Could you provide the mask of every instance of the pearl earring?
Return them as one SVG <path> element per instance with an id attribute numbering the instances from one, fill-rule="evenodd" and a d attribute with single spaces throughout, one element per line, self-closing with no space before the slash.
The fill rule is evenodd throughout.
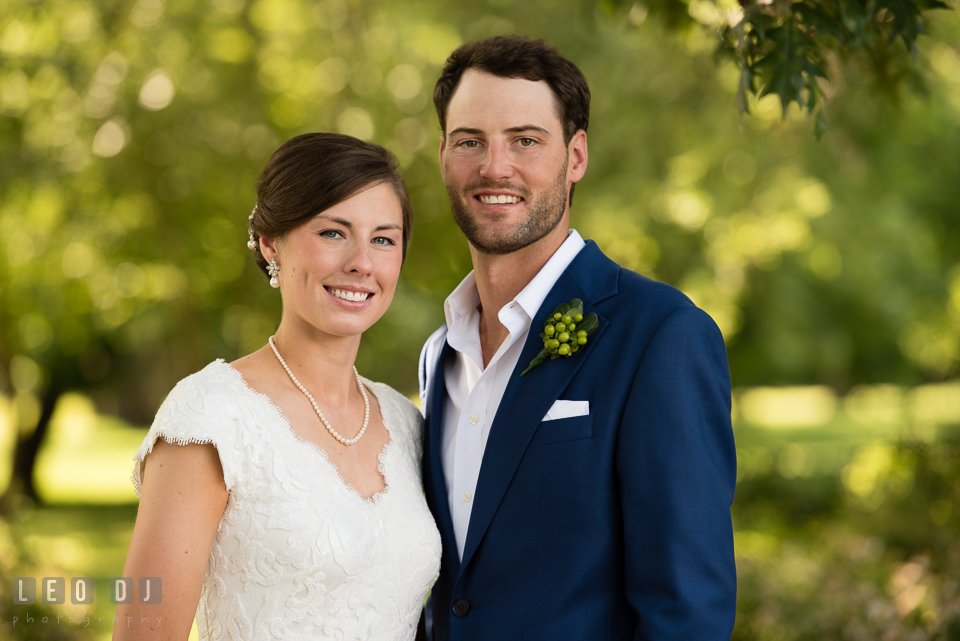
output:
<path id="1" fill-rule="evenodd" d="M 279 283 L 278 276 L 280 269 L 277 263 L 275 258 L 271 259 L 267 269 L 268 273 L 270 276 L 270 286 L 274 288 L 279 288 L 280 284 Z"/>

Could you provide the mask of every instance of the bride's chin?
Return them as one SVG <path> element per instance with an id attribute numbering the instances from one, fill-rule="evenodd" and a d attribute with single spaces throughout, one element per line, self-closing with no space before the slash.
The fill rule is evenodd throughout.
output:
<path id="1" fill-rule="evenodd" d="M 376 324 L 377 319 L 371 321 L 367 319 L 351 318 L 329 321 L 318 325 L 319 330 L 328 335 L 343 338 L 358 338 L 371 327 Z"/>

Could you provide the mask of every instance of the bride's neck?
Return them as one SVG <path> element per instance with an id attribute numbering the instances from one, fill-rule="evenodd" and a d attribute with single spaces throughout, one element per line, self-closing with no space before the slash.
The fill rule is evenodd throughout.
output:
<path id="1" fill-rule="evenodd" d="M 329 398 L 347 397 L 356 384 L 353 370 L 360 341 L 360 336 L 342 337 L 316 332 L 304 331 L 290 324 L 282 323 L 273 337 L 274 344 L 283 360 L 300 382 L 309 388 L 320 390 Z"/>

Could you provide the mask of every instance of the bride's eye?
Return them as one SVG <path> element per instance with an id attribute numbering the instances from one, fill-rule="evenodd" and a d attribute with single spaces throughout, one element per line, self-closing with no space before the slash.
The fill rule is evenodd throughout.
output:
<path id="1" fill-rule="evenodd" d="M 343 233 L 339 231 L 330 229 L 332 230 L 326 230 L 319 232 L 319 236 L 326 238 L 333 239 L 339 237 L 343 237 Z"/>

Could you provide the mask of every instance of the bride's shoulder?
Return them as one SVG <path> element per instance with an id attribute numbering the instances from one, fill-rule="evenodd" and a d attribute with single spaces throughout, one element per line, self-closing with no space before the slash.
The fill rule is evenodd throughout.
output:
<path id="1" fill-rule="evenodd" d="M 243 385 L 238 372 L 223 360 L 216 360 L 201 370 L 182 379 L 170 392 L 159 408 L 150 429 L 137 453 L 133 481 L 139 495 L 142 463 L 152 451 L 157 440 L 161 438 L 167 442 L 182 445 L 194 443 L 211 443 L 217 449 L 228 490 L 233 487 L 238 477 L 238 440 L 242 431 L 250 424 Z"/>
<path id="2" fill-rule="evenodd" d="M 183 378 L 175 385 L 174 390 L 200 390 L 212 392 L 234 390 L 239 373 L 223 359 L 217 359 L 198 371 Z"/>
<path id="3" fill-rule="evenodd" d="M 379 402 L 384 419 L 394 425 L 401 425 L 414 436 L 419 435 L 422 422 L 422 415 L 417 405 L 409 398 L 385 383 L 374 382 L 364 379 L 364 384 L 373 391 Z"/>
<path id="4" fill-rule="evenodd" d="M 160 412 L 180 410 L 192 414 L 214 414 L 222 412 L 225 404 L 236 401 L 243 393 L 239 373 L 223 360 L 219 359 L 212 362 L 202 369 L 180 380 L 167 396 L 160 408 Z"/>

